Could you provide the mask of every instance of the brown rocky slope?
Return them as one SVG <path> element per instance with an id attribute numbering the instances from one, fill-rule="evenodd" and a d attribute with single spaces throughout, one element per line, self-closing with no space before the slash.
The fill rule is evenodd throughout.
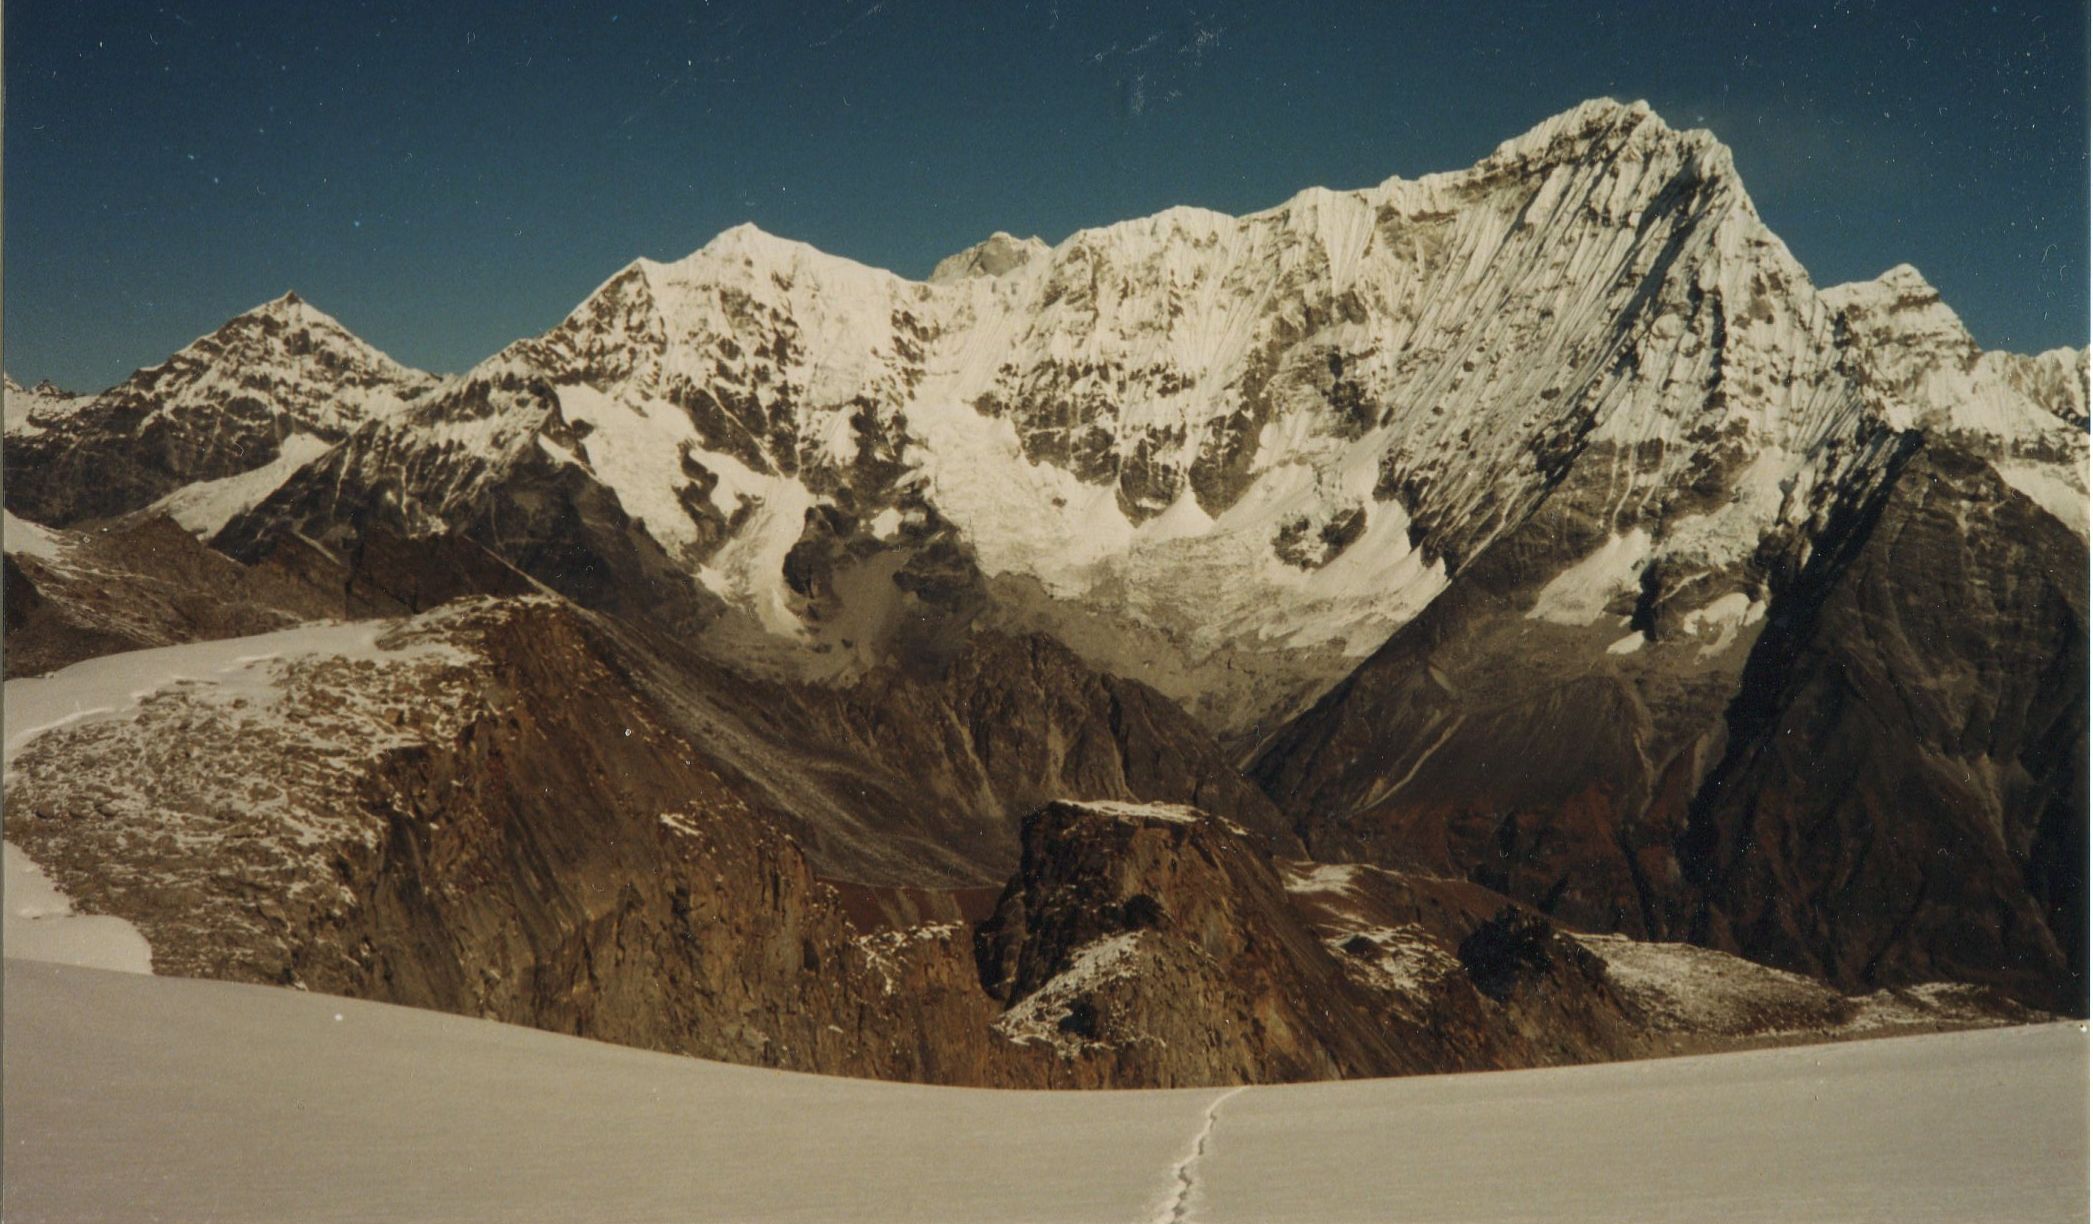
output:
<path id="1" fill-rule="evenodd" d="M 187 648 L 159 681 L 132 663 L 120 679 L 134 704 L 36 729 L 37 686 L 83 684 L 110 660 L 10 686 L 9 835 L 88 909 L 129 917 L 152 940 L 157 971 L 274 983 L 484 1016 L 619 1042 L 761 1065 L 948 1083 L 1057 1086 L 1215 1084 L 1522 1065 L 1626 1056 L 1662 1046 L 1647 1008 L 1614 986 L 1602 959 L 1475 886 L 1413 878 L 1277 860 L 1244 825 L 1184 807 L 1111 800 L 1047 804 L 1023 823 L 1017 869 L 988 921 L 860 927 L 770 806 L 772 794 L 655 702 L 599 619 L 551 597 L 464 600 L 407 620 L 325 625 Z"/>

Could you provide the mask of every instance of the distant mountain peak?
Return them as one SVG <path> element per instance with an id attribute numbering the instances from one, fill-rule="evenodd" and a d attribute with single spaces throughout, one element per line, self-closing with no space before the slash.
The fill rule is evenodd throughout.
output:
<path id="1" fill-rule="evenodd" d="M 976 277 L 997 277 L 1021 267 L 1050 251 L 1048 245 L 1036 236 L 1020 239 L 1000 229 L 983 241 L 943 259 L 936 266 L 928 279 L 932 284 L 945 284 Z"/>
<path id="2" fill-rule="evenodd" d="M 1674 128 L 1645 101 L 1621 102 L 1611 98 L 1594 98 L 1540 122 L 1526 132 L 1503 142 L 1474 171 L 1480 172 L 1597 161 L 1620 161 L 1631 167 L 1649 160 L 1658 149 L 1670 148 L 1699 179 L 1721 181 L 1743 194 L 1730 149 L 1706 128 Z"/>
<path id="3" fill-rule="evenodd" d="M 752 221 L 745 221 L 720 232 L 692 255 L 670 266 L 688 263 L 701 257 L 745 257 L 788 258 L 801 253 L 819 254 L 826 258 L 835 258 L 804 242 L 768 232 Z"/>
<path id="4" fill-rule="evenodd" d="M 1847 319 L 1849 326 L 1862 331 L 1893 329 L 1902 348 L 1921 343 L 1949 351 L 1967 360 L 1974 360 L 1979 348 L 1956 313 L 1946 303 L 1937 289 L 1910 263 L 1899 263 L 1871 280 L 1831 286 L 1822 291 L 1823 300 Z"/>
<path id="5" fill-rule="evenodd" d="M 251 308 L 99 395 L 71 397 L 45 385 L 29 393 L 9 384 L 7 413 L 9 506 L 31 519 L 61 525 L 86 517 L 105 517 L 145 508 L 186 487 L 261 471 L 280 480 L 298 460 L 373 418 L 391 415 L 438 384 L 437 376 L 404 366 L 291 292 Z M 235 504 L 242 495 L 228 486 L 219 490 Z"/>

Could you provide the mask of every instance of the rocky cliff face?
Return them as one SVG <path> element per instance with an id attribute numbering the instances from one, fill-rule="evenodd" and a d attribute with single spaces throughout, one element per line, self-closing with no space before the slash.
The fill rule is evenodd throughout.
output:
<path id="1" fill-rule="evenodd" d="M 1242 830 L 1175 806 L 1093 803 L 1051 805 L 1027 821 L 1025 859 L 975 942 L 985 985 L 1008 1008 L 996 1025 L 1008 1038 L 1056 1051 L 1071 1084 L 1147 1082 L 1179 1084 L 1315 1079 L 1390 1073 L 1407 1063 L 1389 1028 L 1374 1022 L 1368 997 L 1354 986 L 1291 906 L 1271 863 L 1251 849 Z"/>
<path id="2" fill-rule="evenodd" d="M 985 986 L 1006 1007 L 994 1026 L 1005 1037 L 1052 1053 L 1053 1082 L 1070 1084 L 1267 1082 L 1582 1062 L 1629 1056 L 1647 1049 L 1644 1015 L 1618 993 L 1600 961 L 1541 917 L 1483 889 L 1368 869 L 1274 860 L 1257 849 L 1241 827 L 1179 806 L 1092 802 L 1050 804 L 1025 822 L 1025 858 L 974 942 Z M 1495 932 L 1513 929 L 1525 940 L 1513 954 L 1488 947 Z"/>
<path id="3" fill-rule="evenodd" d="M 790 684 L 742 675 L 653 632 L 606 620 L 591 620 L 592 629 L 628 680 L 657 705 L 661 717 L 747 785 L 755 807 L 797 837 L 820 872 L 833 879 L 883 888 L 999 886 L 1019 857 L 1019 819 L 1050 796 L 1201 803 L 1244 823 L 1263 846 L 1284 851 L 1297 844 L 1279 811 L 1231 767 L 1211 738 L 1184 713 L 1138 683 L 1095 673 L 1070 652 L 1047 640 L 979 633 L 953 643 L 958 654 L 941 668 L 914 673 L 882 668 L 849 688 Z"/>
<path id="4" fill-rule="evenodd" d="M 10 839 L 53 867 L 90 906 L 138 916 L 162 972 L 269 982 L 437 1008 L 733 1061 L 893 1077 L 985 1082 L 986 1011 L 962 938 L 940 959 L 938 938 L 859 938 L 791 840 L 752 810 L 735 779 L 676 734 L 601 654 L 584 621 L 552 600 L 464 603 L 411 621 L 320 627 L 127 659 L 118 683 L 146 694 L 134 706 L 46 731 L 10 758 Z M 16 733 L 38 717 L 35 688 L 8 694 Z M 115 753 L 129 763 L 120 774 L 90 767 Z M 953 1007 L 977 1022 L 949 1033 Z"/>
<path id="5" fill-rule="evenodd" d="M 1854 988 L 1943 978 L 1996 984 L 2041 1007 L 2082 1007 L 2085 988 L 2085 920 L 2087 636 L 2083 542 L 2012 490 L 1991 467 L 1946 444 L 1916 453 L 1858 541 L 1798 582 L 1794 603 L 1758 641 L 1728 717 L 1726 751 L 1695 796 L 1678 849 L 1692 917 L 1681 933 Z"/>

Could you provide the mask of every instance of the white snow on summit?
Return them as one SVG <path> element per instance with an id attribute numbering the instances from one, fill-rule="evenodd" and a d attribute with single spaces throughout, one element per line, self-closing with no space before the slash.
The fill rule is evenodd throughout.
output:
<path id="1" fill-rule="evenodd" d="M 1786 250 L 1761 224 L 1718 141 L 1668 128 L 1645 106 L 1597 100 L 1545 122 L 1470 170 L 1348 191 L 1313 190 L 1243 218 L 1188 207 L 1073 235 L 1055 247 L 998 234 L 920 285 L 742 225 L 675 263 L 636 261 L 545 338 L 512 347 L 498 368 L 552 370 L 566 416 L 593 429 L 575 452 L 672 551 L 701 541 L 680 499 L 686 459 L 718 477 L 707 496 L 723 515 L 745 512 L 734 544 L 693 568 L 708 587 L 782 634 L 797 628 L 778 566 L 808 508 L 829 500 L 808 469 L 850 462 L 863 420 L 894 424 L 925 500 L 961 528 L 984 572 L 1035 578 L 1048 592 L 1164 629 L 1195 655 L 1237 646 L 1370 652 L 1447 586 L 1446 562 L 1422 549 L 1406 498 L 1390 495 L 1388 473 L 1411 471 L 1441 518 L 1506 521 L 1539 492 L 1530 446 L 1551 420 L 1588 411 L 1593 439 L 1691 457 L 1681 438 L 1702 406 L 1672 388 L 1705 386 L 1711 359 L 1690 313 L 1636 315 L 1640 280 L 1663 258 L 1702 266 L 1700 286 L 1738 303 L 1726 368 L 1738 382 L 1726 414 L 1759 455 L 1739 502 L 1671 525 L 1676 544 L 1711 566 L 1747 557 L 1771 521 L 1807 511 L 1784 491 L 1834 475 L 1814 451 L 1854 417 L 1840 390 L 1790 372 L 1832 342 L 1832 318 Z M 1625 328 L 1639 346 L 1689 357 L 1695 365 L 1622 374 L 1618 341 Z M 733 399 L 768 421 L 761 434 L 701 427 L 697 420 Z M 1191 475 L 1223 445 L 1245 448 L 1231 487 L 1204 488 Z M 1660 195 L 1697 184 L 1696 208 L 1640 224 Z M 1333 419 L 1333 397 L 1359 394 L 1377 415 L 1353 424 Z M 1264 419 L 1239 443 L 1226 437 L 1228 415 L 1253 408 Z M 1275 540 L 1306 540 L 1305 559 L 1286 560 Z M 1676 478 L 1660 470 L 1641 482 L 1653 490 Z"/>
<path id="2" fill-rule="evenodd" d="M 1870 405 L 1895 428 L 1923 428 L 1953 437 L 1986 459 L 2003 480 L 2085 539 L 2088 534 L 2086 351 L 2061 348 L 2033 356 L 1980 350 L 1959 319 L 1917 269 L 1902 263 L 1873 280 L 1830 287 L 1822 295 L 1853 331 L 1867 338 Z"/>
<path id="3" fill-rule="evenodd" d="M 450 383 L 404 370 L 292 296 L 264 305 L 150 372 L 168 414 L 229 400 L 256 368 L 273 375 L 294 442 L 274 464 L 172 495 L 162 506 L 205 533 L 254 504 L 326 439 L 371 424 L 364 487 L 405 490 L 410 529 L 434 531 L 475 512 L 507 472 L 544 460 L 586 469 L 694 580 L 776 639 L 809 637 L 808 603 L 787 584 L 783 560 L 825 512 L 864 537 L 910 548 L 912 528 L 949 531 L 1028 627 L 1061 628 L 1067 615 L 1111 623 L 1111 631 L 1063 635 L 1121 655 L 1091 661 L 1148 680 L 1213 723 L 1239 728 L 1320 690 L 1432 604 L 1461 569 L 1570 481 L 1606 540 L 1542 595 L 1536 618 L 1590 624 L 1638 572 L 1741 576 L 1767 543 L 1812 538 L 1839 500 L 1889 467 L 1898 429 L 1936 429 L 1976 448 L 2008 484 L 2085 535 L 2085 356 L 1983 353 L 1914 269 L 1822 292 L 1758 215 L 1725 147 L 1708 132 L 1673 130 L 1645 104 L 1597 99 L 1540 123 L 1470 168 L 1342 191 L 1314 188 L 1241 218 L 1185 206 L 1046 242 L 996 233 L 917 283 L 742 224 L 679 260 L 635 259 L 543 336 L 518 341 Z M 53 407 L 10 413 L 9 431 L 41 429 Z"/>
<path id="4" fill-rule="evenodd" d="M 9 376 L 0 379 L 0 398 L 4 398 L 4 427 L 7 434 L 42 432 L 52 423 L 62 420 L 80 407 L 91 401 L 94 397 L 61 390 L 44 381 L 33 388 L 26 388 Z"/>

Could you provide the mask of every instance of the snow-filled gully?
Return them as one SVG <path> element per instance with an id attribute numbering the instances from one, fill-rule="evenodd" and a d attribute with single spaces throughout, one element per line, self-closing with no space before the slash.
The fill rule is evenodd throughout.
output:
<path id="1" fill-rule="evenodd" d="M 1223 1105 L 1230 1099 L 1243 1091 L 1246 1086 L 1238 1086 L 1219 1093 L 1210 1101 L 1203 1113 L 1201 1127 L 1186 1155 L 1173 1168 L 1174 1187 L 1168 1200 L 1152 1219 L 1152 1224 L 1190 1224 L 1193 1193 L 1197 1187 L 1196 1168 L 1205 1155 Z"/>

